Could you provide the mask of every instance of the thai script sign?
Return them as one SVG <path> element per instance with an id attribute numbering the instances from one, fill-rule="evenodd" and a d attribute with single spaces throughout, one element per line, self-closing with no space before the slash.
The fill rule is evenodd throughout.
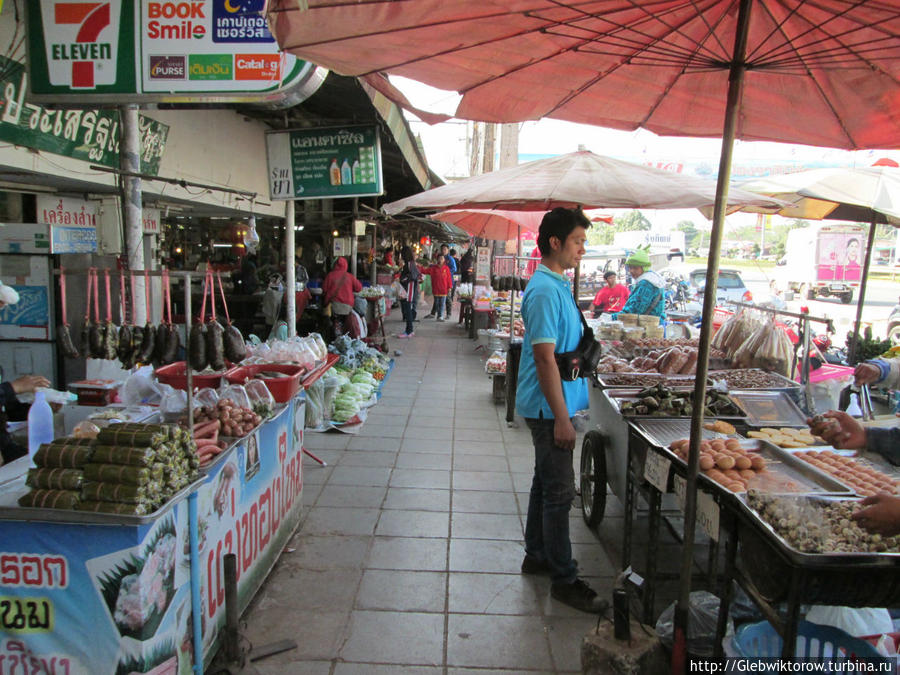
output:
<path id="1" fill-rule="evenodd" d="M 295 104 L 315 92 L 327 71 L 280 51 L 263 15 L 264 0 L 110 1 L 73 2 L 68 0 L 28 0 L 27 27 L 32 94 L 35 101 L 80 104 L 87 100 L 115 103 L 149 101 L 183 102 L 188 101 L 225 102 L 281 99 Z"/>
<path id="2" fill-rule="evenodd" d="M 70 253 L 93 253 L 97 251 L 97 224 L 99 207 L 99 203 L 73 198 L 63 198 L 45 195 L 37 195 L 37 213 L 39 223 L 50 224 L 51 242 L 51 253 L 57 254 Z"/>
<path id="3" fill-rule="evenodd" d="M 377 196 L 383 193 L 380 142 L 377 125 L 362 125 L 345 127 L 308 129 L 270 132 L 266 135 L 270 193 L 271 199 L 305 199 L 366 196 Z"/>
<path id="4" fill-rule="evenodd" d="M 115 168 L 119 168 L 119 123 L 118 112 L 114 110 L 53 110 L 25 101 L 28 79 L 23 65 L 0 56 L 0 71 L 4 75 L 0 82 L 0 141 L 35 149 Z M 141 172 L 157 175 L 170 127 L 140 114 L 139 127 L 141 150 Z"/>

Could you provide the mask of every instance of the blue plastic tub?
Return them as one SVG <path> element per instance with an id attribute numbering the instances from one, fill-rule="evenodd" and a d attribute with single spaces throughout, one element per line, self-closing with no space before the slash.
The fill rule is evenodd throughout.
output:
<path id="1" fill-rule="evenodd" d="M 847 659 L 852 657 L 867 658 L 876 658 L 881 657 L 873 645 L 836 628 L 800 620 L 798 627 L 798 633 L 795 656 L 817 660 L 828 658 Z M 737 631 L 734 637 L 734 645 L 740 656 L 749 657 L 780 657 L 783 643 L 782 639 L 769 622 L 763 622 L 742 625 Z"/>

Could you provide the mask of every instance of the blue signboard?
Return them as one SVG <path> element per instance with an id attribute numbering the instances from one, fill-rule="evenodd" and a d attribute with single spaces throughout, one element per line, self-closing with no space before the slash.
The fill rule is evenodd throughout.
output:
<path id="1" fill-rule="evenodd" d="M 98 249 L 96 227 L 77 227 L 52 225 L 51 230 L 51 252 L 55 254 L 80 253 L 96 253 Z"/>
<path id="2" fill-rule="evenodd" d="M 212 25 L 212 42 L 217 43 L 271 43 L 275 40 L 268 28 L 267 23 L 262 13 L 265 0 L 213 0 Z"/>

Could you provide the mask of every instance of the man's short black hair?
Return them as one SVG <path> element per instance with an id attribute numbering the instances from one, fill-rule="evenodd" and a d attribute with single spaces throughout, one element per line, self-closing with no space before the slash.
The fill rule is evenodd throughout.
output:
<path id="1" fill-rule="evenodd" d="M 455 256 L 457 252 L 455 248 L 451 248 L 449 251 L 449 252 L 451 256 Z"/>
<path id="2" fill-rule="evenodd" d="M 574 229 L 579 226 L 589 228 L 592 224 L 580 208 L 569 209 L 558 206 L 544 215 L 539 230 L 537 244 L 542 255 L 548 255 L 552 250 L 549 239 L 554 236 L 558 238 L 563 243 Z"/>
<path id="3" fill-rule="evenodd" d="M 606 272 L 605 272 L 603 276 L 604 280 L 608 280 L 610 276 L 617 276 L 617 272 L 610 270 Z"/>

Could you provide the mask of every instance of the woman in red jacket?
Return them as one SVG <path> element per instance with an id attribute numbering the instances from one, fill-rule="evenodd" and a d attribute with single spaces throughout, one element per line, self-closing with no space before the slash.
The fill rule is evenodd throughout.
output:
<path id="1" fill-rule="evenodd" d="M 437 321 L 441 322 L 445 321 L 444 315 L 446 299 L 452 287 L 452 275 L 450 270 L 443 255 L 438 254 L 435 257 L 433 265 L 427 269 L 431 278 L 432 292 L 435 299 L 436 307 Z"/>
<path id="2" fill-rule="evenodd" d="M 342 334 L 345 329 L 345 323 L 354 303 L 354 293 L 362 290 L 361 282 L 348 272 L 348 264 L 345 258 L 341 257 L 336 260 L 333 268 L 326 276 L 323 282 L 323 307 L 330 305 L 336 335 Z"/>

